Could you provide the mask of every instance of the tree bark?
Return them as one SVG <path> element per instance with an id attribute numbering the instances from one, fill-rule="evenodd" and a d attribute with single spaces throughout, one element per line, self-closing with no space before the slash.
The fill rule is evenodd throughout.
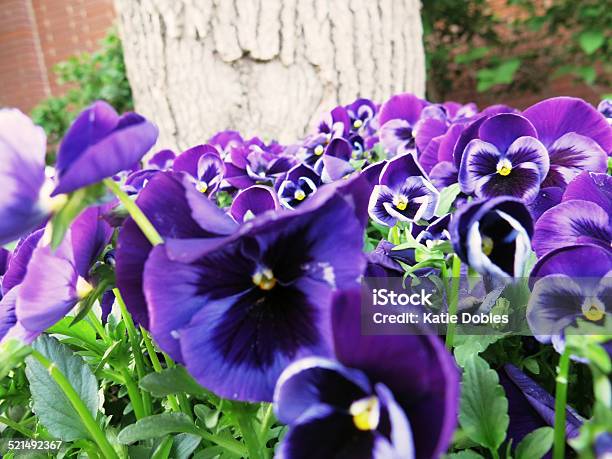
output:
<path id="1" fill-rule="evenodd" d="M 247 136 L 255 135 L 287 142 L 297 141 L 321 115 L 339 103 L 350 103 L 357 97 L 366 97 L 381 102 L 394 93 L 409 91 L 423 97 L 425 88 L 425 68 L 419 0 L 115 0 L 129 79 L 132 87 L 137 111 L 155 121 L 160 128 L 159 147 L 182 149 L 200 143 L 219 130 L 235 129 Z"/>

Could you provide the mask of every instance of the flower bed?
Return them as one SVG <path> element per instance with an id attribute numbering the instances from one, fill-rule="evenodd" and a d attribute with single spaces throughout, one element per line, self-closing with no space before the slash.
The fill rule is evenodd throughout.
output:
<path id="1" fill-rule="evenodd" d="M 381 105 L 366 99 L 332 109 L 306 138 L 291 146 L 225 131 L 181 153 L 164 150 L 146 156 L 157 140 L 157 127 L 135 112 L 119 115 L 105 102 L 95 102 L 77 118 L 61 143 L 54 167 L 45 166 L 45 133 L 18 110 L 0 110 L 0 244 L 1 299 L 0 304 L 0 452 L 9 457 L 22 449 L 38 449 L 72 458 L 82 453 L 92 457 L 411 458 L 541 457 L 545 455 L 599 457 L 610 454 L 610 329 L 612 257 L 612 179 L 609 174 L 612 139 L 609 103 L 603 102 L 597 110 L 578 98 L 547 99 L 523 111 L 499 104 L 480 111 L 472 104 L 432 104 L 410 94 L 398 94 Z"/>

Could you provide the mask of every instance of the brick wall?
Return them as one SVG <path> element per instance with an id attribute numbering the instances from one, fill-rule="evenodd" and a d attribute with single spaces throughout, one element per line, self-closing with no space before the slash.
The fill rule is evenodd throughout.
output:
<path id="1" fill-rule="evenodd" d="M 115 14 L 113 9 L 112 0 L 0 0 L 0 106 L 15 106 L 27 112 L 41 99 L 49 95 L 61 93 L 62 89 L 56 82 L 52 69 L 56 63 L 78 53 L 96 50 L 99 41 L 113 24 Z"/>

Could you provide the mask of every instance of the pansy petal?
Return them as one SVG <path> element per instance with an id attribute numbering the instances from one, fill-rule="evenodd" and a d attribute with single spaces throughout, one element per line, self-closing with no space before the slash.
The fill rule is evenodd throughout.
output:
<path id="1" fill-rule="evenodd" d="M 175 158 L 173 165 L 173 170 L 180 172 L 185 172 L 193 177 L 198 178 L 198 163 L 201 157 L 206 154 L 211 154 L 216 157 L 219 157 L 217 149 L 211 145 L 204 144 L 195 146 L 183 152 Z"/>
<path id="2" fill-rule="evenodd" d="M 394 226 L 397 220 L 394 216 L 390 215 L 385 204 L 392 205 L 393 199 L 394 198 L 393 193 L 389 188 L 383 185 L 377 185 L 372 192 L 369 203 L 368 209 L 370 217 L 377 223 L 390 227 Z"/>
<path id="3" fill-rule="evenodd" d="M 592 243 L 601 245 L 608 248 L 612 239 L 612 227 L 609 214 L 595 203 L 581 200 L 569 200 L 561 203 L 545 212 L 536 223 L 534 236 L 532 240 L 533 248 L 539 257 L 556 248 L 583 243 Z"/>
<path id="4" fill-rule="evenodd" d="M 389 459 L 393 457 L 393 449 L 387 440 L 371 431 L 360 431 L 355 428 L 352 417 L 348 413 L 335 410 L 329 406 L 314 406 L 297 424 L 291 427 L 283 439 L 276 453 L 279 459 L 343 458 L 360 459 Z"/>
<path id="5" fill-rule="evenodd" d="M 560 247 L 547 253 L 539 259 L 532 269 L 531 274 L 532 284 L 535 279 L 554 274 L 563 274 L 573 278 L 600 278 L 605 276 L 612 268 L 612 250 L 601 246 L 589 244 L 583 244 Z M 597 263 L 577 263 L 576 260 L 597 260 Z"/>
<path id="6" fill-rule="evenodd" d="M 548 152 L 542 143 L 533 137 L 524 136 L 514 140 L 508 148 L 505 156 L 511 163 L 514 167 L 519 164 L 527 162 L 535 164 L 537 167 L 540 177 L 545 177 L 549 170 L 550 162 Z"/>
<path id="7" fill-rule="evenodd" d="M 427 102 L 409 93 L 404 93 L 393 96 L 382 105 L 379 116 L 379 121 L 381 126 L 391 120 L 397 119 L 406 120 L 412 125 L 416 123 L 423 109 L 427 104 Z"/>
<path id="8" fill-rule="evenodd" d="M 57 165 L 58 171 L 58 184 L 52 194 L 67 193 L 88 185 L 96 183 L 121 171 L 133 167 L 153 145 L 157 139 L 158 129 L 143 117 L 134 113 L 127 113 L 120 117 L 104 102 L 98 101 L 81 113 L 66 135 L 59 149 Z"/>
<path id="9" fill-rule="evenodd" d="M 563 189 L 556 187 L 549 187 L 545 188 L 541 188 L 536 197 L 529 205 L 529 209 L 534 221 L 537 221 L 543 213 L 561 202 L 563 194 Z"/>
<path id="10" fill-rule="evenodd" d="M 110 241 L 113 231 L 109 224 L 102 217 L 103 213 L 109 209 L 109 205 L 103 206 L 91 207 L 82 212 L 71 225 L 71 235 L 76 270 L 82 278 L 87 278 L 89 271 L 93 264 L 101 254 L 105 247 Z"/>
<path id="11" fill-rule="evenodd" d="M 14 109 L 0 109 L 0 116 L 0 180 L 2 184 L 2 192 L 0 196 L 0 245 L 17 239 L 42 224 L 47 217 L 47 212 L 42 209 L 38 201 L 40 192 L 45 179 L 44 169 L 45 167 L 46 139 L 43 128 L 35 126 L 29 118 L 18 110 Z"/>
<path id="12" fill-rule="evenodd" d="M 550 170 L 544 182 L 545 186 L 556 186 L 563 187 L 570 182 L 582 171 L 587 171 L 603 173 L 607 172 L 607 156 L 604 150 L 592 139 L 572 132 L 564 135 L 556 140 L 548 147 L 550 158 Z"/>
<path id="13" fill-rule="evenodd" d="M 475 182 L 475 187 L 474 191 L 477 196 L 483 198 L 489 198 L 501 196 L 512 196 L 521 199 L 527 203 L 532 202 L 537 196 L 540 189 L 540 185 L 541 177 L 538 171 L 537 166 L 533 163 L 521 163 L 514 167 L 508 176 L 503 176 L 497 173 L 487 176 L 482 177 Z"/>
<path id="14" fill-rule="evenodd" d="M 507 113 L 495 115 L 483 122 L 479 129 L 479 137 L 484 141 L 495 145 L 498 150 L 503 153 L 507 151 L 511 144 L 519 137 L 530 137 L 537 138 L 537 134 L 533 125 L 524 117 L 520 115 Z"/>
<path id="15" fill-rule="evenodd" d="M 459 386 L 457 370 L 452 359 L 437 336 L 417 336 L 413 335 L 393 336 L 366 336 L 361 333 L 361 324 L 360 291 L 338 293 L 333 311 L 334 338 L 336 355 L 340 362 L 349 367 L 358 368 L 367 374 L 370 379 L 385 384 L 392 392 L 399 405 L 403 408 L 412 426 L 417 457 L 438 457 L 447 449 L 456 425 Z M 410 359 L 405 359 L 406 349 L 410 349 Z M 390 367 L 387 362 L 395 362 Z"/>
<path id="16" fill-rule="evenodd" d="M 324 404 L 340 409 L 348 410 L 352 402 L 360 399 L 371 393 L 372 389 L 370 383 L 365 375 L 357 370 L 346 368 L 336 361 L 319 357 L 307 357 L 293 363 L 284 370 L 277 383 L 274 395 L 275 411 L 278 419 L 285 424 L 292 424 L 313 405 Z"/>
<path id="17" fill-rule="evenodd" d="M 27 236 L 24 240 L 21 241 L 10 260 L 7 270 L 2 279 L 2 293 L 5 294 L 23 281 L 26 273 L 28 264 L 32 255 L 44 233 L 44 229 L 40 229 Z"/>
<path id="18" fill-rule="evenodd" d="M 260 185 L 255 185 L 241 191 L 235 198 L 230 208 L 229 213 L 236 221 L 240 223 L 268 211 L 277 209 L 279 207 L 278 198 L 275 192 L 272 188 Z"/>
<path id="19" fill-rule="evenodd" d="M 584 298 L 582 290 L 575 280 L 564 274 L 552 274 L 538 280 L 535 283 L 530 296 L 526 315 L 530 328 L 534 335 L 542 337 L 560 334 L 563 329 L 574 322 L 576 318 L 582 314 L 581 308 Z"/>
<path id="20" fill-rule="evenodd" d="M 459 183 L 463 192 L 469 194 L 474 192 L 477 182 L 483 178 L 488 177 L 496 173 L 496 167 L 501 155 L 499 151 L 494 145 L 478 139 L 475 139 L 468 143 L 463 153 L 461 166 L 459 170 Z"/>
<path id="21" fill-rule="evenodd" d="M 173 151 L 168 149 L 164 149 L 154 154 L 148 161 L 148 165 L 152 168 L 156 168 L 160 170 L 165 170 L 171 167 L 176 155 Z"/>
<path id="22" fill-rule="evenodd" d="M 612 149 L 612 131 L 605 118 L 592 106 L 581 99 L 569 97 L 555 97 L 535 104 L 523 111 L 523 115 L 531 121 L 538 133 L 538 137 L 549 149 L 556 140 L 568 133 L 573 133 L 593 139 L 608 154 Z"/>
<path id="23" fill-rule="evenodd" d="M 58 248 L 53 251 L 50 246 L 39 246 L 34 250 L 19 292 L 16 305 L 16 315 L 20 323 L 28 330 L 34 332 L 42 332 L 65 316 L 76 304 L 78 300 L 76 289 L 78 274 L 75 267 L 71 241 L 69 232 Z"/>
<path id="24" fill-rule="evenodd" d="M 598 205 L 603 209 L 607 211 L 608 214 L 612 214 L 612 177 L 604 173 L 585 172 L 581 173 L 569 183 L 563 195 L 563 201 L 578 199 L 592 202 Z"/>
<path id="25" fill-rule="evenodd" d="M 416 146 L 419 152 L 424 152 L 431 141 L 435 138 L 444 135 L 448 128 L 446 121 L 444 119 L 426 118 L 418 121 L 415 126 L 415 134 L 414 132 Z"/>
<path id="26" fill-rule="evenodd" d="M 449 161 L 443 161 L 436 164 L 432 169 L 430 173 L 430 179 L 433 184 L 440 190 L 453 184 L 458 182 L 458 171 L 455 166 L 453 162 Z"/>
<path id="27" fill-rule="evenodd" d="M 385 185 L 391 189 L 394 190 L 401 186 L 409 176 L 421 176 L 426 177 L 425 173 L 418 163 L 415 153 L 407 153 L 393 159 L 386 163 L 381 172 L 379 184 L 381 185 Z"/>
<path id="28" fill-rule="evenodd" d="M 385 150 L 389 152 L 390 156 L 393 156 L 397 154 L 403 154 L 414 149 L 415 144 L 412 127 L 407 120 L 400 119 L 392 119 L 381 126 L 379 131 L 380 141 Z"/>

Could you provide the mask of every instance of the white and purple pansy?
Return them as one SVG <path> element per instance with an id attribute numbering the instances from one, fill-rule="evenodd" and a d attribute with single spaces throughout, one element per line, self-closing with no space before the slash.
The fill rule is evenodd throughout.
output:
<path id="1" fill-rule="evenodd" d="M 213 196 L 220 186 L 225 174 L 225 164 L 222 160 L 217 149 L 211 145 L 200 145 L 191 148 L 181 153 L 174 161 L 172 169 L 178 172 L 184 172 L 192 179 L 197 190 L 208 196 Z"/>
<path id="2" fill-rule="evenodd" d="M 321 180 L 318 174 L 310 167 L 304 164 L 299 164 L 290 169 L 285 176 L 278 187 L 278 194 L 280 202 L 285 208 L 293 209 L 302 203 L 311 195 L 316 192 L 317 188 L 321 185 Z"/>
<path id="3" fill-rule="evenodd" d="M 424 172 L 418 165 L 413 153 L 407 153 L 388 162 L 381 170 L 378 184 L 374 186 L 370 199 L 368 208 L 370 217 L 379 224 L 391 227 L 400 222 L 414 222 L 431 219 L 434 215 L 437 207 L 439 194 L 435 187 L 429 182 Z"/>
<path id="4" fill-rule="evenodd" d="M 278 209 L 280 206 L 277 194 L 273 188 L 263 185 L 254 185 L 239 192 L 234 199 L 230 208 L 229 213 L 234 220 L 238 223 L 242 223 L 250 220 L 256 216 L 266 212 Z"/>
<path id="5" fill-rule="evenodd" d="M 482 122 L 478 129 L 478 137 L 470 141 L 463 152 L 459 173 L 459 182 L 463 193 L 475 195 L 480 198 L 490 198 L 500 196 L 512 196 L 531 203 L 536 197 L 549 169 L 548 153 L 544 145 L 539 141 L 534 127 L 527 119 L 519 115 L 503 113 L 493 116 Z"/>
<path id="6" fill-rule="evenodd" d="M 414 129 L 421 115 L 423 108 L 429 104 L 427 102 L 409 93 L 404 93 L 392 97 L 382 105 L 379 115 L 379 121 L 380 127 L 379 134 L 381 143 L 391 156 L 408 152 L 414 150 L 416 146 Z"/>

